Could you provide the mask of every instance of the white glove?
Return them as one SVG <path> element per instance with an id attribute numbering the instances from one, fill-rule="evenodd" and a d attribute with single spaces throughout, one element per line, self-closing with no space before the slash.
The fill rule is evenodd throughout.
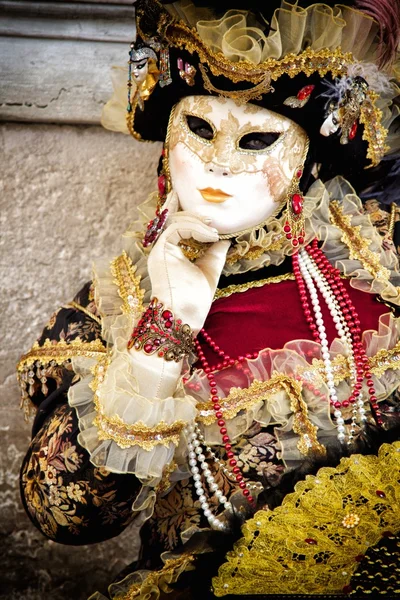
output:
<path id="1" fill-rule="evenodd" d="M 157 241 L 150 253 L 148 260 L 148 270 L 152 288 L 152 296 L 157 298 L 165 307 L 173 312 L 175 317 L 190 325 L 195 335 L 202 327 L 209 312 L 230 244 L 228 240 L 219 241 L 217 230 L 209 226 L 198 216 L 185 212 L 176 212 L 168 221 L 168 226 Z M 192 238 L 200 242 L 207 242 L 212 244 L 202 257 L 193 262 L 186 258 L 178 245 L 180 240 Z"/>
<path id="2" fill-rule="evenodd" d="M 148 260 L 148 271 L 152 287 L 152 297 L 157 297 L 164 307 L 172 311 L 175 317 L 190 325 L 195 336 L 203 325 L 209 312 L 230 244 L 230 241 L 219 241 L 217 231 L 206 224 L 197 216 L 183 212 L 176 212 L 168 220 L 168 225 L 150 252 Z M 138 385 L 138 390 L 143 396 L 155 398 L 165 398 L 173 395 L 181 372 L 181 362 L 168 362 L 156 354 L 147 355 L 132 348 L 131 352 L 133 372 Z M 212 244 L 205 254 L 193 263 L 185 257 L 178 244 L 181 239 L 188 239 L 192 237 L 201 242 L 211 242 Z M 176 194 L 172 192 L 164 206 L 173 210 L 177 204 Z"/>

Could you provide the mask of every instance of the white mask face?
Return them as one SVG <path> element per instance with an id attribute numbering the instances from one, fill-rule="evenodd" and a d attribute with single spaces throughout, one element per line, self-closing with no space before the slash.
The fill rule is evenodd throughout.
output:
<path id="1" fill-rule="evenodd" d="M 132 67 L 132 75 L 137 84 L 142 83 L 146 79 L 149 69 L 148 62 L 148 58 L 141 59 L 143 60 L 133 62 Z"/>
<path id="2" fill-rule="evenodd" d="M 233 100 L 218 97 L 190 96 L 180 101 L 173 111 L 169 144 L 169 161 L 172 186 L 177 193 L 181 209 L 212 220 L 210 224 L 222 234 L 231 234 L 257 226 L 273 214 L 285 199 L 292 179 L 305 158 L 308 139 L 303 129 L 291 120 L 269 110 L 250 104 L 238 106 Z"/>

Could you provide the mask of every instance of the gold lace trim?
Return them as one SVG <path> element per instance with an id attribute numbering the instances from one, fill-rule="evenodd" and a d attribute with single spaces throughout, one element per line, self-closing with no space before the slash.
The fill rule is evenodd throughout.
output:
<path id="1" fill-rule="evenodd" d="M 383 127 L 381 123 L 382 117 L 382 111 L 376 107 L 376 102 L 379 96 L 375 91 L 368 90 L 366 99 L 361 106 L 360 119 L 360 123 L 364 126 L 363 139 L 368 141 L 367 158 L 371 160 L 371 164 L 367 168 L 375 166 L 379 163 L 384 155 L 391 149 L 385 142 L 389 131 Z"/>
<path id="2" fill-rule="evenodd" d="M 38 390 L 39 385 L 43 395 L 46 396 L 48 392 L 47 379 L 56 373 L 52 369 L 58 365 L 63 365 L 72 358 L 76 356 L 81 356 L 94 357 L 101 356 L 107 351 L 99 339 L 91 342 L 84 342 L 77 340 L 68 343 L 64 341 L 53 342 L 47 338 L 41 347 L 37 341 L 27 354 L 23 355 L 17 365 L 17 378 L 21 393 L 20 407 L 24 412 L 25 421 L 38 410 L 36 406 L 32 401 L 32 398 Z"/>
<path id="3" fill-rule="evenodd" d="M 123 302 L 121 309 L 123 313 L 132 315 L 135 317 L 143 312 L 143 303 L 144 291 L 140 287 L 141 276 L 135 275 L 136 269 L 127 253 L 124 250 L 121 255 L 111 261 L 111 270 L 112 274 L 115 279 L 114 283 L 118 286 L 118 293 Z"/>
<path id="4" fill-rule="evenodd" d="M 100 325 L 102 324 L 102 323 L 101 319 L 97 316 L 95 315 L 86 308 L 74 301 L 71 301 L 67 306 L 74 308 L 79 311 L 82 312 Z"/>
<path id="5" fill-rule="evenodd" d="M 281 275 L 267 278 L 256 281 L 251 281 L 246 283 L 240 284 L 233 284 L 224 288 L 216 290 L 213 300 L 216 300 L 221 298 L 228 297 L 234 293 L 238 293 L 245 292 L 253 288 L 259 288 L 269 284 L 279 283 L 283 281 L 294 280 L 295 278 L 293 273 L 287 273 Z"/>
<path id="6" fill-rule="evenodd" d="M 221 398 L 219 403 L 225 419 L 233 419 L 240 411 L 249 409 L 259 402 L 267 402 L 275 393 L 282 391 L 283 383 L 293 386 L 298 383 L 296 379 L 283 375 L 278 375 L 265 382 L 255 381 L 247 388 L 232 388 L 227 397 Z M 379 379 L 388 369 L 400 369 L 400 340 L 391 350 L 382 349 L 373 357 L 369 358 L 370 371 Z M 326 382 L 324 364 L 322 359 L 314 359 L 310 365 L 303 367 L 296 367 L 296 375 L 299 375 L 304 382 L 320 386 Z M 342 355 L 337 355 L 332 361 L 332 370 L 335 386 L 350 376 L 350 372 L 347 359 Z M 212 402 L 199 402 L 197 406 L 199 413 L 199 421 L 205 425 L 209 425 L 217 421 Z"/>
<path id="7" fill-rule="evenodd" d="M 214 76 L 223 76 L 235 83 L 242 81 L 247 81 L 257 85 L 264 81 L 268 75 L 273 82 L 286 73 L 292 78 L 302 72 L 309 76 L 317 72 L 323 77 L 330 71 L 334 77 L 342 76 L 347 73 L 347 66 L 355 61 L 351 52 L 344 53 L 339 47 L 334 50 L 326 49 L 315 50 L 308 48 L 299 54 L 288 54 L 281 59 L 269 58 L 262 63 L 256 64 L 246 61 L 232 62 L 220 52 L 213 52 L 203 41 L 197 33 L 182 22 L 174 22 L 167 28 L 166 37 L 171 44 L 181 48 L 185 47 L 190 53 L 197 52 L 201 62 L 208 64 Z"/>
<path id="8" fill-rule="evenodd" d="M 188 569 L 193 570 L 191 564 L 195 558 L 193 554 L 186 553 L 175 559 L 166 560 L 164 567 L 158 571 L 149 572 L 149 573 L 142 582 L 132 584 L 126 594 L 118 596 L 119 600 L 150 599 L 155 600 L 159 598 L 160 590 L 167 593 L 173 591 L 169 588 L 169 584 L 175 583 L 181 574 Z"/>
<path id="9" fill-rule="evenodd" d="M 372 241 L 363 237 L 360 232 L 362 226 L 353 226 L 351 223 L 351 215 L 345 215 L 337 201 L 332 201 L 329 206 L 330 217 L 334 225 L 342 231 L 342 236 L 341 240 L 349 249 L 351 259 L 360 261 L 365 269 L 375 278 L 382 280 L 389 281 L 390 275 L 389 270 L 381 265 L 380 258 L 378 254 L 368 249 Z"/>
<path id="10" fill-rule="evenodd" d="M 393 240 L 396 218 L 397 206 L 395 202 L 392 202 L 391 206 L 390 217 L 388 227 L 388 235 L 391 240 Z"/>
<path id="11" fill-rule="evenodd" d="M 92 367 L 93 378 L 90 384 L 89 384 L 94 393 L 93 402 L 97 414 L 92 423 L 98 428 L 98 435 L 100 440 L 112 440 L 120 447 L 124 449 L 134 446 L 138 446 L 148 451 L 152 450 L 155 446 L 160 445 L 169 446 L 170 442 L 177 446 L 179 443 L 180 435 L 185 425 L 183 421 L 179 420 L 170 424 L 160 421 L 155 427 L 150 427 L 139 421 L 134 424 L 127 424 L 122 418 L 117 415 L 109 416 L 105 414 L 98 395 L 98 390 L 106 375 L 107 369 L 111 361 L 110 355 L 109 354 Z"/>
<path id="12" fill-rule="evenodd" d="M 220 400 L 221 411 L 226 419 L 232 418 L 241 410 L 245 410 L 258 403 L 265 402 L 274 394 L 281 391 L 285 391 L 290 400 L 290 407 L 294 415 L 293 430 L 300 438 L 296 446 L 302 455 L 315 454 L 325 454 L 325 448 L 317 441 L 317 427 L 312 424 L 308 417 L 308 407 L 302 396 L 302 383 L 286 375 L 275 372 L 268 381 L 254 380 L 248 389 L 236 388 L 231 388 L 229 396 Z M 216 419 L 213 413 L 212 402 L 200 404 L 199 420 L 206 425 L 213 423 Z"/>
<path id="13" fill-rule="evenodd" d="M 400 529 L 400 500 L 398 495 L 400 472 L 400 442 L 381 446 L 378 456 L 358 454 L 342 459 L 336 468 L 324 467 L 314 476 L 308 476 L 296 485 L 294 492 L 286 496 L 281 506 L 271 511 L 260 511 L 243 525 L 243 536 L 227 556 L 227 562 L 220 567 L 218 576 L 213 579 L 214 594 L 219 597 L 229 594 L 244 595 L 265 593 L 272 594 L 341 594 L 368 548 L 375 545 L 386 532 L 397 533 Z"/>
<path id="14" fill-rule="evenodd" d="M 21 372 L 25 370 L 36 362 L 40 362 L 41 366 L 51 362 L 60 365 L 66 361 L 77 356 L 96 357 L 100 354 L 106 353 L 106 349 L 99 339 L 89 342 L 83 342 L 79 340 L 74 340 L 70 342 L 62 341 L 54 342 L 47 338 L 41 347 L 37 341 L 27 354 L 23 355 L 17 365 L 17 371 Z"/>

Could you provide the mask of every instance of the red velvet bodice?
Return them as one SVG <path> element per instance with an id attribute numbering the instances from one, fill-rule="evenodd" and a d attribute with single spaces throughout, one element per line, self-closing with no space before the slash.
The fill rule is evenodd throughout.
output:
<path id="1" fill-rule="evenodd" d="M 221 349 L 233 358 L 267 348 L 280 349 L 289 341 L 299 339 L 313 340 L 311 332 L 306 322 L 295 281 L 289 280 L 265 285 L 259 288 L 254 288 L 214 301 L 204 327 Z M 352 289 L 348 280 L 344 282 L 360 318 L 362 331 L 369 329 L 377 330 L 379 317 L 390 310 L 385 305 L 377 301 L 375 295 Z M 321 306 L 329 344 L 337 336 L 332 319 L 325 303 L 321 301 Z M 215 366 L 220 359 L 208 346 L 202 343 L 203 349 L 210 365 Z"/>

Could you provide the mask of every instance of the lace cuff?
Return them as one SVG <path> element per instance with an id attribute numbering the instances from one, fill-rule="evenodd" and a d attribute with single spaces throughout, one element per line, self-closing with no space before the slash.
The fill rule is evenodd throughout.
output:
<path id="1" fill-rule="evenodd" d="M 175 458 L 177 449 L 180 445 L 183 430 L 186 424 L 193 421 L 196 415 L 196 401 L 179 386 L 174 395 L 163 399 L 149 399 L 138 394 L 132 366 L 132 359 L 127 351 L 117 351 L 111 360 L 110 355 L 97 362 L 77 359 L 74 363 L 74 370 L 82 379 L 69 390 L 69 403 L 77 410 L 80 432 L 78 441 L 91 454 L 91 461 L 96 465 L 117 473 L 132 473 L 148 485 L 156 486 L 162 478 L 164 468 Z"/>

